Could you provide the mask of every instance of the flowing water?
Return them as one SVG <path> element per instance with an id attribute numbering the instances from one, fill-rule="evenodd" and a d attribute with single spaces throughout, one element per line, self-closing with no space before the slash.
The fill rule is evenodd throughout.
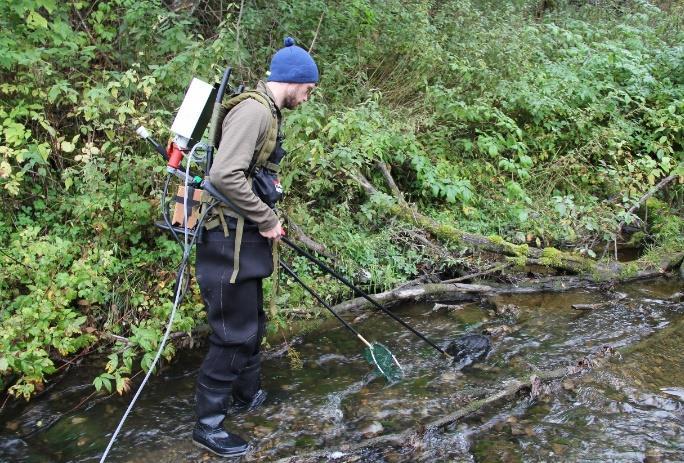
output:
<path id="1" fill-rule="evenodd" d="M 229 429 L 253 440 L 254 449 L 243 461 L 266 461 L 327 448 L 329 457 L 311 461 L 401 462 L 406 461 L 560 461 L 631 462 L 684 461 L 684 304 L 666 301 L 669 296 L 683 288 L 680 280 L 633 284 L 615 289 L 627 295 L 617 302 L 593 311 L 574 311 L 570 304 L 601 302 L 611 297 L 600 292 L 583 291 L 510 296 L 497 301 L 506 313 L 497 315 L 492 309 L 475 303 L 433 310 L 433 304 L 404 305 L 396 313 L 443 345 L 461 334 L 496 328 L 502 333 L 493 338 L 491 353 L 484 362 L 461 372 L 454 369 L 426 345 L 385 316 L 376 313 L 354 324 L 367 339 L 387 344 L 406 369 L 404 381 L 391 385 L 374 375 L 362 357 L 363 345 L 331 320 L 304 337 L 304 342 L 296 347 L 304 367 L 292 370 L 286 357 L 263 362 L 264 388 L 269 391 L 269 401 L 255 412 L 231 416 L 226 422 Z M 25 462 L 97 462 L 132 395 L 79 404 L 92 390 L 87 378 L 95 371 L 84 367 L 67 377 L 45 395 L 25 405 L 7 409 L 0 418 L 0 461 Z M 193 424 L 193 387 L 203 349 L 187 351 L 149 382 L 107 460 L 113 462 L 175 462 L 224 461 L 194 447 L 190 440 Z M 533 401 L 524 396 L 496 403 L 441 431 L 422 437 L 409 445 L 387 445 L 354 453 L 345 446 L 373 436 L 395 433 L 421 426 L 474 400 L 501 390 L 510 379 L 529 376 L 535 369 L 548 370 L 571 364 L 606 345 L 620 352 L 606 364 L 586 374 L 553 382 L 547 392 Z"/>

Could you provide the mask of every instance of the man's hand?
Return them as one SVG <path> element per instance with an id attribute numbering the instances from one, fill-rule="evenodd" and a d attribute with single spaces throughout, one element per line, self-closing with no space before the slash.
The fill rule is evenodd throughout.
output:
<path id="1" fill-rule="evenodd" d="M 262 236 L 268 239 L 270 239 L 279 240 L 285 233 L 284 228 L 283 230 L 282 225 L 279 221 L 278 224 L 273 228 L 269 230 L 259 232 Z"/>

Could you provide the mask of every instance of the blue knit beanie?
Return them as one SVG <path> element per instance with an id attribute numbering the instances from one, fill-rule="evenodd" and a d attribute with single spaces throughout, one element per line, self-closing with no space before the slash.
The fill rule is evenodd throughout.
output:
<path id="1" fill-rule="evenodd" d="M 300 47 L 295 45 L 295 40 L 291 37 L 286 37 L 284 41 L 285 47 L 281 49 L 273 56 L 270 67 L 270 74 L 267 80 L 274 82 L 297 83 L 316 83 L 320 80 L 317 65 L 309 53 Z"/>

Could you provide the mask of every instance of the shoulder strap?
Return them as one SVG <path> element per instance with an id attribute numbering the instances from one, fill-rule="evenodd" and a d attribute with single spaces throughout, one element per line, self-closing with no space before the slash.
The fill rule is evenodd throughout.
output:
<path id="1" fill-rule="evenodd" d="M 272 120 L 268 130 L 262 147 L 254 159 L 249 169 L 248 176 L 250 176 L 255 168 L 263 166 L 268 163 L 268 159 L 276 146 L 278 133 L 278 128 L 277 111 L 274 104 L 269 97 L 261 92 L 254 90 L 250 90 L 242 93 L 231 98 L 223 104 L 224 109 L 228 112 L 240 103 L 250 98 L 257 101 L 270 110 L 272 116 Z"/>

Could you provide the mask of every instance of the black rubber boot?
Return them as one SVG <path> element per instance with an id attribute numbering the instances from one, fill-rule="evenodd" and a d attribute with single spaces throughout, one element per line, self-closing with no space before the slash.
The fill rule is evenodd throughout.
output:
<path id="1" fill-rule="evenodd" d="M 231 407 L 231 411 L 235 413 L 247 411 L 252 411 L 264 403 L 267 397 L 267 392 L 261 389 L 260 372 L 260 360 L 258 350 L 249 360 L 247 365 L 232 384 L 233 407 Z M 260 337 L 258 339 L 260 343 Z"/>
<path id="2" fill-rule="evenodd" d="M 197 445 L 212 452 L 217 455 L 224 457 L 237 457 L 245 454 L 248 449 L 248 443 L 241 437 L 224 430 L 223 425 L 226 409 L 226 400 L 230 393 L 230 389 L 213 389 L 198 383 L 196 394 L 196 408 L 198 420 L 193 431 L 193 442 Z"/>
<path id="3" fill-rule="evenodd" d="M 263 389 L 259 389 L 250 400 L 243 400 L 235 396 L 234 396 L 233 400 L 233 404 L 232 411 L 236 413 L 243 412 L 250 412 L 262 405 L 266 400 L 268 396 L 267 392 Z"/>

